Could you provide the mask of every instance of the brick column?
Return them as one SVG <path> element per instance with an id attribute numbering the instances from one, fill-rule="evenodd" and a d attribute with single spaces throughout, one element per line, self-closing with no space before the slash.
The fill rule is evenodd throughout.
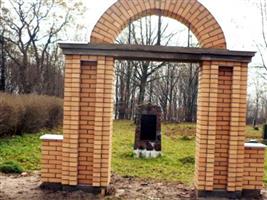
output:
<path id="1" fill-rule="evenodd" d="M 95 95 L 96 100 L 95 107 L 95 116 L 94 133 L 93 156 L 93 186 L 108 186 L 110 179 L 110 170 L 111 156 L 112 124 L 113 102 L 113 85 L 114 79 L 113 58 L 103 57 L 98 57 L 97 69 L 96 78 L 96 91 Z"/>
<path id="2" fill-rule="evenodd" d="M 78 180 L 78 184 L 86 185 L 90 186 L 103 187 L 108 185 L 110 181 L 111 149 L 113 101 L 113 89 L 114 79 L 113 58 L 98 56 L 81 56 L 81 87 L 80 117 L 79 140 L 79 153 Z"/>
<path id="3" fill-rule="evenodd" d="M 202 66 L 199 79 L 198 120 L 196 146 L 197 144 L 196 157 L 196 186 L 199 191 L 214 191 L 235 192 L 236 195 L 240 195 L 243 189 L 244 169 L 244 145 L 245 137 L 246 115 L 247 73 L 247 63 L 231 62 L 213 62 L 204 62 Z"/>
<path id="4" fill-rule="evenodd" d="M 214 182 L 214 189 L 226 190 L 227 184 L 228 157 L 229 151 L 229 139 L 230 125 L 231 107 L 232 85 L 233 67 L 223 65 L 223 67 L 219 67 L 219 73 L 218 100 L 217 98 L 218 105 L 217 112 L 218 110 L 217 116 L 216 139 L 215 159 Z"/>
<path id="5" fill-rule="evenodd" d="M 93 150 L 94 140 L 95 108 L 95 99 L 96 85 L 97 61 L 97 57 L 93 56 L 83 56 L 81 62 L 81 86 L 80 93 L 81 98 L 80 107 L 80 118 L 79 137 L 79 141 L 78 176 L 78 184 L 83 185 L 92 185 L 93 177 Z"/>
<path id="6" fill-rule="evenodd" d="M 232 87 L 231 110 L 231 116 L 229 142 L 228 170 L 227 187 L 227 191 L 242 191 L 243 166 L 244 156 L 245 129 L 246 123 L 245 119 L 246 115 L 245 111 L 246 109 L 246 92 L 245 88 L 247 85 L 247 67 L 245 66 L 241 67 L 241 63 L 233 63 L 233 78 Z"/>
<path id="7" fill-rule="evenodd" d="M 78 185 L 78 148 L 79 128 L 80 112 L 79 114 L 80 108 L 80 77 L 81 73 L 80 68 L 80 55 L 74 55 L 72 56 L 66 56 L 65 63 L 66 61 L 65 70 L 65 78 L 64 101 L 64 118 L 63 129 L 64 137 L 62 149 L 62 185 Z"/>
<path id="8" fill-rule="evenodd" d="M 92 185 L 95 186 L 100 186 L 101 178 L 101 170 L 102 148 L 102 144 L 103 122 L 103 117 L 104 107 L 103 102 L 105 75 L 105 57 L 98 57 L 97 62 L 96 74 L 95 93 L 95 98 L 94 119 L 94 133 L 93 150 L 92 171 L 93 169 Z"/>
<path id="9" fill-rule="evenodd" d="M 245 160 L 244 162 L 245 152 L 244 146 L 245 138 L 246 124 L 247 104 L 247 89 L 248 69 L 248 63 L 238 63 L 237 67 L 241 66 L 240 67 L 240 81 L 241 79 L 240 83 L 239 94 L 240 92 L 239 99 L 239 104 L 240 102 L 239 109 L 239 121 L 238 140 L 238 144 L 237 165 L 237 169 L 238 169 L 236 177 L 236 191 L 240 191 L 245 188 L 243 188 L 243 178 L 244 166 Z"/>
<path id="10" fill-rule="evenodd" d="M 208 124 L 208 132 L 207 145 L 208 143 L 207 150 L 207 161 L 206 172 L 207 170 L 206 177 L 206 185 L 205 189 L 208 191 L 212 191 L 214 188 L 214 174 L 215 154 L 216 126 L 217 120 L 216 122 L 217 112 L 217 107 L 218 101 L 217 103 L 218 89 L 218 73 L 219 73 L 218 69 L 218 65 L 216 65 L 216 63 L 211 62 L 210 69 L 210 77 L 209 82 L 210 80 L 209 91 L 209 103 Z"/>
<path id="11" fill-rule="evenodd" d="M 216 128 L 217 105 L 218 87 L 218 65 L 209 61 L 206 61 L 202 63 L 199 75 L 199 88 L 197 120 L 196 148 L 196 156 L 195 183 L 197 190 L 202 191 L 213 191 L 214 179 L 215 146 Z"/>

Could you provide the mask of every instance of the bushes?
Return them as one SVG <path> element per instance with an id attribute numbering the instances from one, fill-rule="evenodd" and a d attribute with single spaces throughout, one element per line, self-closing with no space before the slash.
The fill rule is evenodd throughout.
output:
<path id="1" fill-rule="evenodd" d="M 23 168 L 15 161 L 9 161 L 5 162 L 1 164 L 0 165 L 0 172 L 5 173 L 21 173 L 23 172 Z"/>
<path id="2" fill-rule="evenodd" d="M 182 164 L 186 165 L 184 164 L 194 164 L 195 162 L 195 158 L 192 156 L 189 156 L 181 158 L 179 160 Z"/>
<path id="3" fill-rule="evenodd" d="M 0 137 L 4 135 L 18 135 L 24 133 L 33 133 L 45 128 L 50 129 L 54 128 L 62 124 L 63 116 L 63 100 L 55 97 L 42 96 L 34 95 L 12 95 L 0 93 Z"/>

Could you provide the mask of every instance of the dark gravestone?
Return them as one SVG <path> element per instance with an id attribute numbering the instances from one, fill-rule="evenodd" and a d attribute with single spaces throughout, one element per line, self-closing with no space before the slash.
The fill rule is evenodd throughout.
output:
<path id="1" fill-rule="evenodd" d="M 138 107 L 136 115 L 137 118 L 136 121 L 137 122 L 136 127 L 135 139 L 134 152 L 135 153 L 137 157 L 156 157 L 160 155 L 161 153 L 161 108 L 158 106 L 156 106 L 148 104 L 149 105 L 143 105 Z"/>
<path id="2" fill-rule="evenodd" d="M 264 124 L 263 127 L 263 139 L 265 144 L 266 144 L 267 138 L 267 124 Z"/>

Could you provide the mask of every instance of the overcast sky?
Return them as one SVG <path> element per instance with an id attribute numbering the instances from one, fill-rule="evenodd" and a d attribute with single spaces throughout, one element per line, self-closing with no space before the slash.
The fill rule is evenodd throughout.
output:
<path id="1" fill-rule="evenodd" d="M 261 19 L 259 10 L 255 4 L 259 0 L 199 0 L 213 15 L 217 20 L 221 26 L 223 30 L 226 37 L 228 49 L 233 50 L 257 51 L 256 42 L 261 40 Z M 97 21 L 101 16 L 116 0 L 98 0 L 93 2 L 91 1 L 85 1 L 87 5 L 88 9 L 88 13 L 86 15 L 86 25 L 88 29 L 90 33 L 94 26 Z M 258 54 L 253 60 L 250 66 L 254 66 L 259 65 L 260 61 Z M 251 68 L 249 78 L 250 82 L 254 79 L 255 75 L 255 69 Z"/>
<path id="2" fill-rule="evenodd" d="M 199 0 L 215 17 L 221 26 L 224 31 L 226 38 L 227 38 L 228 48 L 234 50 L 255 50 L 254 39 L 260 36 L 260 18 L 259 13 L 256 7 L 251 4 L 246 0 L 225 0 L 221 1 L 215 0 Z M 90 32 L 97 21 L 105 11 L 109 7 L 117 0 L 98 0 L 93 2 L 91 1 L 86 1 L 88 9 L 86 20 Z"/>

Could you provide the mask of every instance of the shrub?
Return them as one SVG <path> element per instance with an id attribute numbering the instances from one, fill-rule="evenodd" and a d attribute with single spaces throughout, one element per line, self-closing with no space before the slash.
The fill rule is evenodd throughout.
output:
<path id="1" fill-rule="evenodd" d="M 181 140 L 185 141 L 189 141 L 193 139 L 191 138 L 190 137 L 185 135 L 186 136 L 182 136 L 181 139 Z"/>
<path id="2" fill-rule="evenodd" d="M 62 124 L 63 116 L 63 100 L 55 97 L 42 96 L 34 95 L 12 95 L 0 93 L 0 136 L 5 135 L 11 135 L 25 133 L 25 132 L 30 133 L 36 132 L 42 129 L 51 129 L 57 127 Z"/>
<path id="3" fill-rule="evenodd" d="M 191 156 L 186 156 L 188 157 L 185 157 L 178 160 L 183 164 L 194 164 L 195 162 L 195 158 Z"/>
<path id="4" fill-rule="evenodd" d="M 20 106 L 19 101 L 16 100 L 10 95 L 0 93 L 0 136 L 16 132 L 16 130 L 20 120 L 21 110 L 21 104 Z"/>
<path id="5" fill-rule="evenodd" d="M 0 165 L 0 172 L 5 173 L 22 173 L 23 171 L 23 169 L 17 162 L 13 161 L 7 161 L 1 164 Z"/>

